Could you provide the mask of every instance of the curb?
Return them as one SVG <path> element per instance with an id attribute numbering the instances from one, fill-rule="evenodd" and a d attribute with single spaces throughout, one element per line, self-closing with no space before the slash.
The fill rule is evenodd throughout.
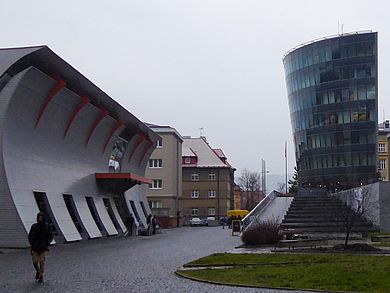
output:
<path id="1" fill-rule="evenodd" d="M 272 263 L 268 262 L 260 263 L 245 263 L 227 264 L 229 263 L 221 264 L 192 264 L 194 265 L 185 264 L 184 263 L 183 268 L 187 269 L 194 268 L 198 268 L 229 267 L 235 268 L 240 267 L 244 267 L 265 266 L 273 266 L 288 265 L 307 264 L 311 264 L 313 263 L 318 264 L 323 263 L 327 263 L 330 261 L 326 260 L 320 261 L 315 261 L 289 262 L 284 262 Z M 348 262 L 346 261 L 334 260 L 335 263 Z"/>
<path id="2" fill-rule="evenodd" d="M 245 284 L 225 283 L 216 281 L 212 281 L 201 279 L 195 277 L 191 277 L 183 275 L 180 270 L 176 270 L 175 275 L 181 278 L 190 280 L 192 281 L 204 283 L 212 285 L 217 285 L 233 287 L 248 288 L 249 288 L 269 289 L 270 290 L 274 289 L 279 290 L 294 291 L 307 292 L 325 292 L 330 293 L 328 292 L 339 293 L 350 293 L 347 291 L 333 291 L 317 289 L 303 289 L 299 288 L 279 287 L 273 287 L 261 286 Z"/>
<path id="3" fill-rule="evenodd" d="M 177 276 L 182 278 L 213 285 L 220 285 L 232 287 L 253 288 L 268 289 L 273 290 L 271 289 L 284 290 L 292 291 L 311 292 L 325 292 L 330 293 L 328 292 L 339 293 L 350 293 L 347 291 L 333 291 L 317 289 L 304 289 L 300 288 L 280 287 L 273 287 L 261 286 L 245 284 L 225 283 L 216 281 L 211 281 L 198 278 L 194 277 L 190 277 L 182 274 L 180 270 L 176 270 L 175 273 Z"/>

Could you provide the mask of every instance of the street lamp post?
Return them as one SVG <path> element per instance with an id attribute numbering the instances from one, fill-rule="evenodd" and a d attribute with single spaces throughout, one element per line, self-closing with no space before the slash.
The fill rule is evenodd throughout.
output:
<path id="1" fill-rule="evenodd" d="M 266 195 L 267 191 L 266 184 L 266 174 L 270 172 L 269 170 L 266 170 L 266 163 L 264 159 L 261 159 L 262 164 L 261 179 L 261 183 L 262 183 L 261 185 L 263 194 Z"/>

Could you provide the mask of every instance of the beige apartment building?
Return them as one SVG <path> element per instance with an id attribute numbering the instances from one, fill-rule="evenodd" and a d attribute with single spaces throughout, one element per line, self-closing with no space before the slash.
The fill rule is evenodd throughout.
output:
<path id="1" fill-rule="evenodd" d="M 221 149 L 213 149 L 207 142 L 205 137 L 196 138 L 184 137 L 182 156 L 183 180 L 183 188 L 182 197 L 180 198 L 183 222 L 186 224 L 191 218 L 196 217 L 203 219 L 209 216 L 214 216 L 218 219 L 226 214 L 229 209 L 233 208 L 234 194 L 234 173 L 235 169 L 228 163 L 226 157 Z"/>
<path id="2" fill-rule="evenodd" d="M 378 125 L 377 148 L 378 171 L 379 179 L 382 181 L 389 181 L 389 154 L 388 150 L 389 142 L 390 128 L 390 124 L 389 119 Z"/>
<path id="3" fill-rule="evenodd" d="M 153 214 L 157 219 L 161 227 L 165 228 L 176 227 L 179 225 L 180 211 L 180 197 L 182 193 L 182 146 L 183 138 L 175 129 L 169 126 L 162 126 L 150 124 L 147 125 L 162 138 L 156 142 L 156 147 L 151 156 L 148 163 L 145 176 L 153 181 L 147 192 L 147 198 Z"/>

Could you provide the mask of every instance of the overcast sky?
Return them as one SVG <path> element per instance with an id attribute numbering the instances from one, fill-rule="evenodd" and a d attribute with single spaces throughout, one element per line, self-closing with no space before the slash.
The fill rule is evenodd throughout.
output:
<path id="1" fill-rule="evenodd" d="M 53 1 L 3 1 L 0 13 L 1 24 L 0 47 L 8 47 L 46 44 L 54 51 L 142 121 L 173 126 L 183 135 L 200 136 L 199 128 L 204 127 L 204 133 L 212 147 L 223 149 L 232 165 L 238 169 L 238 176 L 242 169 L 261 170 L 261 157 L 267 161 L 267 169 L 273 174 L 284 174 L 284 141 L 288 140 L 289 168 L 290 173 L 295 163 L 283 65 L 281 59 L 285 52 L 299 44 L 314 39 L 338 33 L 338 22 L 344 26 L 344 32 L 367 30 L 379 31 L 379 118 L 383 118 L 383 108 L 390 118 L 390 63 L 390 22 L 388 1 L 260 1 L 230 0 L 124 1 L 67 1 L 59 2 Z"/>

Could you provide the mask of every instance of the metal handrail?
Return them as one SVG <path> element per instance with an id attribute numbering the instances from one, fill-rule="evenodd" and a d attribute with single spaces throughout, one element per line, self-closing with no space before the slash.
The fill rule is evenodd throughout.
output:
<path id="1" fill-rule="evenodd" d="M 332 35 L 315 39 L 310 41 L 308 41 L 296 46 L 289 50 L 283 55 L 282 60 L 283 61 L 287 55 L 296 50 L 310 44 L 315 43 L 319 41 L 326 40 L 338 37 L 354 35 L 359 34 L 370 33 L 374 32 L 371 30 L 360 30 L 362 31 L 357 31 L 346 33 L 339 34 L 335 35 Z"/>
<path id="2" fill-rule="evenodd" d="M 262 200 L 242 219 L 243 225 L 245 227 L 249 226 L 251 222 L 247 223 L 250 219 L 250 217 L 254 214 L 259 210 L 261 211 L 262 209 L 270 203 L 275 196 L 275 192 L 273 191 L 272 191 Z M 255 215 L 256 217 L 258 216 L 256 215 Z"/>

